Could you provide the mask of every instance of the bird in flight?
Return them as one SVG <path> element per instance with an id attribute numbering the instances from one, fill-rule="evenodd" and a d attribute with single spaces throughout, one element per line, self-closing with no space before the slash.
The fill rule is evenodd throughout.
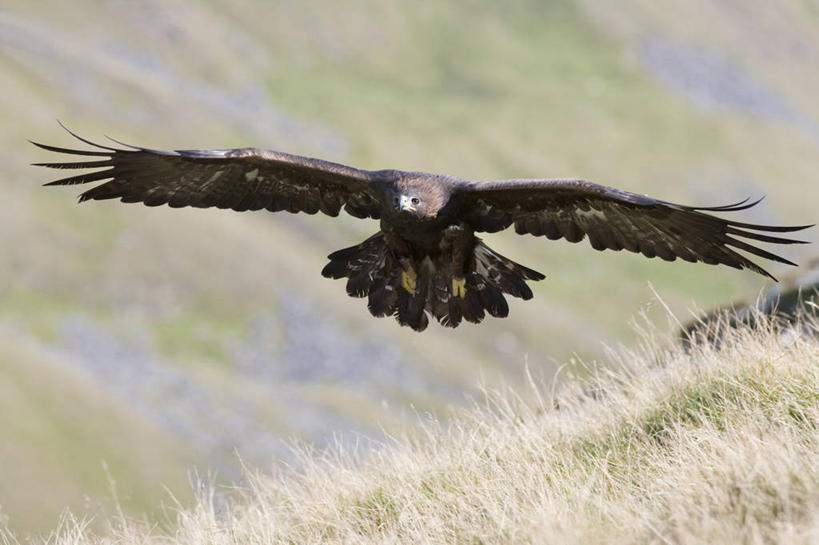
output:
<path id="1" fill-rule="evenodd" d="M 542 280 L 546 276 L 504 257 L 487 246 L 475 233 L 494 233 L 513 226 L 516 233 L 578 242 L 587 237 L 594 250 L 625 250 L 663 259 L 726 265 L 776 278 L 736 250 L 781 263 L 796 264 L 754 245 L 746 240 L 778 244 L 805 243 L 778 235 L 812 227 L 760 225 L 724 219 L 710 213 L 735 212 L 752 207 L 760 201 L 709 207 L 680 205 L 578 179 L 517 179 L 477 182 L 444 175 L 396 170 L 363 170 L 327 161 L 256 148 L 161 151 L 116 142 L 121 148 L 91 142 L 69 131 L 92 150 L 70 149 L 31 142 L 44 150 L 88 158 L 83 161 L 35 163 L 43 167 L 84 170 L 45 185 L 69 185 L 102 182 L 79 195 L 79 201 L 112 199 L 151 206 L 189 207 L 299 212 L 337 216 L 342 209 L 354 217 L 380 220 L 380 231 L 359 244 L 331 253 L 321 275 L 334 279 L 347 278 L 346 289 L 350 297 L 367 297 L 369 311 L 376 317 L 394 316 L 400 324 L 422 332 L 432 316 L 445 326 L 456 328 L 463 320 L 479 324 L 485 316 L 506 317 L 509 311 L 505 294 L 529 300 L 533 294 L 526 281 Z"/>

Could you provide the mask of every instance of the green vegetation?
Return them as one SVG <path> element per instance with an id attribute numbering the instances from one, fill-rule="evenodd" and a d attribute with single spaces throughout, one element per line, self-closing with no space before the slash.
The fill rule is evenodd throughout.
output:
<path id="1" fill-rule="evenodd" d="M 160 352 L 178 360 L 196 362 L 208 361 L 213 362 L 225 362 L 228 358 L 226 351 L 228 343 L 231 339 L 241 338 L 242 328 L 240 324 L 227 321 L 218 324 L 203 318 L 201 314 L 177 314 L 155 322 L 155 338 Z"/>
<path id="2" fill-rule="evenodd" d="M 182 498 L 186 498 L 186 467 L 194 458 L 146 420 L 123 409 L 121 402 L 102 391 L 91 381 L 55 364 L 55 355 L 45 352 L 32 343 L 25 343 L 0 335 L 0 350 L 4 355 L 0 362 L 0 428 L 3 434 L 0 455 L 4 462 L 0 484 L 1 512 L 19 528 L 49 527 L 56 520 L 55 515 L 66 509 L 103 513 L 112 508 L 111 487 L 114 480 L 123 508 L 135 512 L 159 513 L 156 498 L 165 493 L 165 486 L 179 490 Z"/>

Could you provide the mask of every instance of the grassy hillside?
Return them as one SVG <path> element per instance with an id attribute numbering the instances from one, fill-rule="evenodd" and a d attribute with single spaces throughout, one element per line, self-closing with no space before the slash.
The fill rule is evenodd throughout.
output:
<path id="1" fill-rule="evenodd" d="M 54 522 L 54 513 L 61 513 L 67 506 L 82 507 L 89 512 L 104 513 L 113 506 L 111 495 L 111 479 L 124 494 L 123 501 L 129 509 L 158 513 L 156 499 L 165 493 L 164 485 L 184 493 L 188 480 L 184 467 L 195 462 L 194 457 L 174 441 L 172 437 L 149 421 L 136 415 L 87 376 L 71 372 L 51 353 L 34 344 L 0 335 L 0 350 L 4 355 L 0 362 L 0 427 L 3 431 L 0 451 L 3 467 L 0 483 L 0 519 L 22 529 L 46 527 Z M 126 445 L 150 445 L 151 448 L 130 448 Z"/>
<path id="2" fill-rule="evenodd" d="M 526 362 L 547 377 L 574 354 L 587 361 L 601 358 L 606 346 L 634 339 L 629 319 L 641 310 L 657 316 L 649 283 L 681 314 L 690 306 L 709 308 L 758 289 L 764 282 L 750 273 L 594 251 L 588 247 L 501 234 L 486 237 L 497 251 L 546 273 L 531 302 L 512 302 L 510 317 L 452 331 L 433 326 L 421 336 L 369 315 L 363 302 L 346 297 L 342 283 L 319 278 L 325 254 L 363 239 L 377 228 L 374 222 L 299 216 L 160 209 L 103 202 L 76 207 L 73 189 L 41 189 L 52 173 L 27 166 L 48 157 L 28 144 L 27 139 L 67 146 L 72 140 L 57 127 L 55 117 L 94 140 L 106 135 L 156 148 L 262 146 L 374 168 L 392 167 L 445 172 L 468 178 L 578 176 L 671 200 L 713 205 L 767 193 L 764 204 L 743 216 L 751 221 L 793 223 L 813 222 L 819 193 L 815 101 L 818 16 L 806 3 L 786 3 L 773 14 L 761 0 L 747 4 L 695 2 L 681 13 L 674 2 L 630 1 L 613 10 L 598 2 L 383 2 L 379 1 L 233 2 L 31 2 L 7 0 L 0 9 L 0 117 L 0 186 L 7 204 L 0 219 L 0 389 L 13 393 L 0 401 L 7 424 L 0 431 L 0 507 L 14 529 L 48 528 L 63 507 L 105 501 L 103 459 L 120 486 L 123 508 L 141 513 L 159 501 L 163 484 L 183 495 L 187 470 L 215 471 L 226 481 L 242 478 L 235 451 L 252 467 L 267 467 L 291 456 L 286 444 L 293 439 L 315 444 L 401 433 L 419 411 L 443 416 L 476 394 L 476 384 L 524 383 Z M 786 255 L 799 262 L 810 250 L 790 247 Z M 130 442 L 119 441 L 117 429 L 129 429 Z"/>
<path id="3" fill-rule="evenodd" d="M 689 354 L 653 338 L 636 350 L 622 352 L 609 363 L 612 370 L 585 381 L 570 381 L 556 393 L 539 383 L 521 395 L 510 390 L 486 392 L 486 399 L 443 424 L 428 419 L 418 431 L 357 454 L 342 450 L 321 454 L 306 450 L 296 467 L 270 475 L 253 474 L 248 487 L 238 491 L 203 488 L 196 506 L 170 513 L 173 523 L 165 531 L 123 518 L 108 521 L 118 543 L 464 543 L 806 543 L 816 543 L 819 533 L 819 328 L 815 320 L 800 330 L 783 331 L 764 322 L 757 330 L 730 331 L 721 350 L 696 345 Z M 70 544 L 101 543 L 109 541 L 70 519 L 48 542 Z M 9 533 L 4 542 L 17 543 Z"/>

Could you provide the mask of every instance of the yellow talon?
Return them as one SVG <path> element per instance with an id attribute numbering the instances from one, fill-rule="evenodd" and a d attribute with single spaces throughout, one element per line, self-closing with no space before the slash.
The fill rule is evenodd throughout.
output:
<path id="1" fill-rule="evenodd" d="M 466 279 L 462 277 L 452 277 L 452 287 L 453 295 L 461 298 L 465 298 L 466 288 Z"/>
<path id="2" fill-rule="evenodd" d="M 403 288 L 409 293 L 414 294 L 416 289 L 416 283 L 417 275 L 413 268 L 409 268 L 409 269 L 402 272 L 401 280 Z"/>

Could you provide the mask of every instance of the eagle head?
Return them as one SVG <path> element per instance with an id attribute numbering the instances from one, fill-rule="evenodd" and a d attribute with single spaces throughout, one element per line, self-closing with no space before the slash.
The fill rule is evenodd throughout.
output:
<path id="1" fill-rule="evenodd" d="M 424 204 L 419 196 L 410 194 L 400 193 L 402 194 L 396 194 L 393 198 L 393 208 L 398 212 L 413 214 L 418 214 L 421 208 Z"/>
<path id="2" fill-rule="evenodd" d="M 433 219 L 437 217 L 439 212 L 447 200 L 441 187 L 433 177 L 432 176 L 406 179 L 393 187 L 390 197 L 390 204 L 394 213 L 405 217 L 413 217 L 419 219 Z"/>

